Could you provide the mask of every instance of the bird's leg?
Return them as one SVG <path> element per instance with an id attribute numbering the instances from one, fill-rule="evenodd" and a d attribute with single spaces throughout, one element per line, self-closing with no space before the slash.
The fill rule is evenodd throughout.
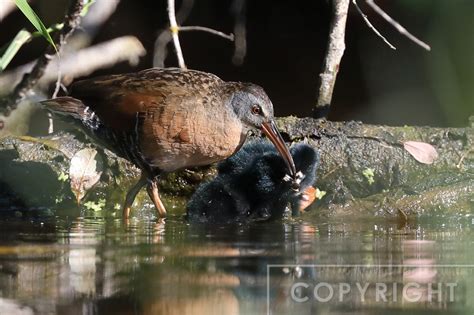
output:
<path id="1" fill-rule="evenodd" d="M 159 218 L 160 217 L 166 217 L 166 210 L 160 198 L 158 190 L 158 179 L 159 178 L 155 177 L 148 183 L 147 190 L 149 196 L 153 202 L 158 213 Z"/>
<path id="2" fill-rule="evenodd" d="M 147 182 L 147 177 L 143 172 L 139 180 L 128 192 L 126 196 L 125 203 L 123 209 L 123 219 L 128 219 L 130 214 L 131 208 L 136 197 L 136 196 L 141 189 Z"/>

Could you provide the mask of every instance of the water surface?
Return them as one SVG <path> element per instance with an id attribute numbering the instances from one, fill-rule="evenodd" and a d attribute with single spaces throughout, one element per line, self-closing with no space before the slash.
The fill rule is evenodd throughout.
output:
<path id="1" fill-rule="evenodd" d="M 310 213 L 298 219 L 236 226 L 216 226 L 190 225 L 179 214 L 160 221 L 143 218 L 124 224 L 118 219 L 96 216 L 2 217 L 0 223 L 0 314 L 268 314 L 408 314 L 472 314 L 474 307 L 474 269 L 467 265 L 474 264 L 472 218 L 423 218 L 405 227 L 379 219 L 350 220 L 327 220 Z M 431 302 L 427 292 L 433 288 L 441 290 L 441 295 L 431 293 Z M 357 287 L 366 288 L 363 300 Z M 427 289 L 430 283 L 442 285 Z M 449 295 L 450 284 L 454 293 Z M 316 295 L 314 289 L 319 284 Z"/>

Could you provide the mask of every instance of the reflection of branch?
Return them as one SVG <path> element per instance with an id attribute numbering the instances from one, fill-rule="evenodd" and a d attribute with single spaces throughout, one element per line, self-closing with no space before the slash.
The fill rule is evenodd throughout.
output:
<path id="1" fill-rule="evenodd" d="M 431 50 L 431 47 L 413 35 L 409 32 L 402 26 L 396 21 L 392 18 L 384 11 L 372 0 L 366 0 L 366 3 L 377 13 L 395 28 L 403 35 L 410 39 L 412 41 L 426 50 L 429 51 Z"/>
<path id="2" fill-rule="evenodd" d="M 375 34 L 383 40 L 391 49 L 396 50 L 396 47 L 391 44 L 373 25 L 366 16 L 358 5 L 356 1 L 357 0 L 352 0 L 352 2 L 356 8 L 359 13 L 362 17 L 369 28 L 373 30 Z"/>
<path id="3" fill-rule="evenodd" d="M 22 79 L 11 94 L 3 99 L 0 103 L 0 111 L 6 114 L 9 114 L 34 86 L 43 75 L 48 64 L 55 54 L 55 48 L 49 44 L 44 53 L 37 61 L 30 73 L 24 75 Z M 57 46 L 58 51 L 65 42 L 67 38 L 79 24 L 81 18 L 80 14 L 84 5 L 82 0 L 72 0 L 64 21 L 64 26 L 55 38 L 56 48 Z"/>
<path id="4" fill-rule="evenodd" d="M 176 52 L 180 68 L 185 69 L 186 69 L 186 67 L 179 40 L 179 35 L 178 37 L 179 30 L 178 25 L 176 20 L 175 9 L 175 1 L 173 0 L 168 0 L 168 16 L 169 18 L 171 35 Z"/>
<path id="5" fill-rule="evenodd" d="M 326 56 L 324 61 L 323 70 L 320 74 L 320 80 L 319 93 L 317 103 L 313 111 L 313 116 L 318 118 L 327 116 L 329 109 L 340 63 L 345 49 L 345 31 L 348 9 L 350 0 L 332 0 L 333 12 L 333 16 L 330 24 L 330 28 L 328 44 Z"/>
<path id="6" fill-rule="evenodd" d="M 74 78 L 87 75 L 99 69 L 109 67 L 123 61 L 128 61 L 131 63 L 136 63 L 139 57 L 145 55 L 145 49 L 137 38 L 130 36 L 125 36 L 101 43 L 61 57 L 61 71 L 65 80 L 71 82 Z M 17 82 L 23 74 L 34 66 L 30 63 L 0 75 L 0 93 L 4 93 L 6 89 L 11 89 L 15 82 Z M 46 86 L 57 79 L 57 75 L 58 59 L 56 58 L 46 68 L 44 74 L 37 84 L 41 87 Z"/>

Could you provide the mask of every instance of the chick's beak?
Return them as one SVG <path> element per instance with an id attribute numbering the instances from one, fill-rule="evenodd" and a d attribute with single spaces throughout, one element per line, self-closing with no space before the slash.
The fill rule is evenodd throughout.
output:
<path id="1" fill-rule="evenodd" d="M 275 121 L 263 122 L 261 129 L 262 129 L 263 133 L 269 138 L 269 140 L 273 143 L 277 150 L 283 158 L 286 164 L 292 178 L 296 178 L 296 168 L 292 157 L 283 139 L 274 122 Z"/>

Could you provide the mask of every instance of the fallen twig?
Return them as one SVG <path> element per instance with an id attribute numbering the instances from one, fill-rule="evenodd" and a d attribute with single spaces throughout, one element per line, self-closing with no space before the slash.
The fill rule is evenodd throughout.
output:
<path id="1" fill-rule="evenodd" d="M 462 165 L 465 158 L 470 154 L 474 152 L 474 149 L 469 149 L 465 151 L 460 158 L 459 162 L 456 165 L 457 168 L 460 169 Z"/>

